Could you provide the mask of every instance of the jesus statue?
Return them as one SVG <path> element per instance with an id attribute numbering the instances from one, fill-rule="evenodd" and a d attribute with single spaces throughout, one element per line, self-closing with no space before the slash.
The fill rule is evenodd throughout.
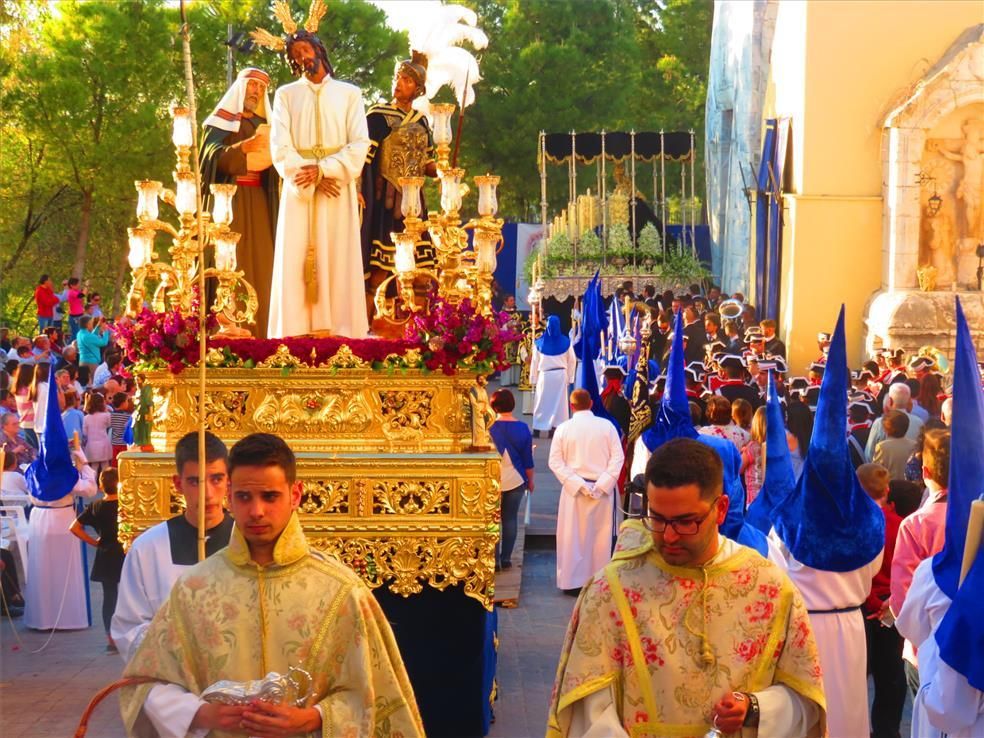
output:
<path id="1" fill-rule="evenodd" d="M 355 86 L 335 80 L 324 45 L 313 32 L 298 28 L 285 38 L 285 57 L 298 80 L 278 88 L 274 100 L 270 135 L 273 164 L 283 180 L 276 234 L 268 334 L 272 338 L 309 334 L 330 334 L 361 338 L 368 334 L 368 320 L 362 295 L 364 287 L 356 181 L 363 168 L 370 143 L 361 91 Z"/>

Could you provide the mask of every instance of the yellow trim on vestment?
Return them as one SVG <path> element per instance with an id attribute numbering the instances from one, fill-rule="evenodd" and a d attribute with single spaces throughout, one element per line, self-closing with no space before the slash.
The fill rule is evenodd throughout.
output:
<path id="1" fill-rule="evenodd" d="M 644 703 L 650 717 L 654 718 L 659 714 L 650 678 L 637 627 L 628 602 L 617 575 L 617 566 L 608 565 L 605 569 L 605 574 L 618 610 L 624 624 L 627 639 L 635 668 L 636 677 L 639 682 Z"/>
<path id="2" fill-rule="evenodd" d="M 812 685 L 788 673 L 777 668 L 775 672 L 773 683 L 781 683 L 786 685 L 802 696 L 813 701 L 826 713 L 826 704 L 825 695 L 822 689 L 817 689 Z"/>
<path id="3" fill-rule="evenodd" d="M 792 614 L 792 602 L 794 594 L 791 582 L 788 578 L 782 577 L 782 588 L 778 602 L 779 612 L 787 613 L 782 619 L 776 618 L 771 632 L 760 657 L 760 662 L 757 668 L 753 670 L 750 682 L 747 688 L 748 692 L 759 692 L 774 682 L 767 676 L 772 669 L 773 657 L 784 634 L 788 631 L 789 621 Z"/>
<path id="4" fill-rule="evenodd" d="M 615 671 L 608 674 L 586 681 L 559 699 L 558 703 L 557 712 L 561 712 L 572 704 L 596 692 L 613 683 L 617 675 Z"/>
<path id="5" fill-rule="evenodd" d="M 273 563 L 263 568 L 271 570 L 265 573 L 269 576 L 275 576 L 284 572 L 278 571 L 276 567 L 287 567 L 300 562 L 309 552 L 309 547 L 295 510 L 275 544 L 273 554 Z M 222 552 L 231 564 L 250 570 L 254 570 L 260 566 L 252 561 L 247 542 L 237 523 L 234 527 L 229 545 Z"/>
<path id="6" fill-rule="evenodd" d="M 647 736 L 658 735 L 662 738 L 691 738 L 695 736 L 702 736 L 712 727 L 709 723 L 691 724 L 675 724 L 652 722 L 642 722 L 632 725 L 629 729 L 629 734 L 634 738 L 643 738 Z"/>

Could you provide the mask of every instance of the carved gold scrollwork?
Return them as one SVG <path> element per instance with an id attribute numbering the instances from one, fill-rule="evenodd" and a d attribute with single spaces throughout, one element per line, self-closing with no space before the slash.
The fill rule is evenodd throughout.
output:
<path id="1" fill-rule="evenodd" d="M 400 481 L 396 482 L 378 482 L 372 486 L 372 514 L 423 515 L 449 515 L 451 511 L 450 486 L 448 482 Z"/>
<path id="2" fill-rule="evenodd" d="M 304 362 L 291 354 L 288 348 L 285 344 L 280 344 L 275 353 L 257 364 L 257 368 L 295 368 L 305 366 Z"/>
<path id="3" fill-rule="evenodd" d="M 334 355 L 320 365 L 324 368 L 349 369 L 367 369 L 372 367 L 370 363 L 354 355 L 350 347 L 346 344 L 342 344 Z"/>
<path id="4" fill-rule="evenodd" d="M 360 391 L 336 391 L 330 392 L 285 393 L 268 393 L 253 415 L 253 421 L 259 429 L 268 432 L 299 429 L 329 433 L 361 433 L 370 427 L 373 417 L 371 409 Z"/>
<path id="5" fill-rule="evenodd" d="M 223 432 L 234 432 L 242 430 L 246 417 L 246 411 L 249 392 L 245 391 L 223 391 L 221 392 L 206 392 L 205 407 L 206 428 L 210 431 L 221 434 Z M 198 394 L 194 393 L 192 397 L 192 407 L 198 408 Z"/>
<path id="6" fill-rule="evenodd" d="M 317 480 L 317 481 L 304 481 L 300 508 L 301 512 L 309 514 L 326 514 L 331 513 L 348 514 L 350 485 L 348 481 L 331 481 Z"/>
<path id="7" fill-rule="evenodd" d="M 184 410 L 176 399 L 176 391 L 171 388 L 155 388 L 153 392 L 153 422 L 155 427 L 161 427 L 167 432 L 177 432 L 184 426 L 187 420 L 187 416 Z"/>
<path id="8" fill-rule="evenodd" d="M 424 390 L 392 390 L 380 393 L 383 434 L 390 440 L 409 441 L 421 439 L 429 421 L 432 409 L 433 392 Z"/>

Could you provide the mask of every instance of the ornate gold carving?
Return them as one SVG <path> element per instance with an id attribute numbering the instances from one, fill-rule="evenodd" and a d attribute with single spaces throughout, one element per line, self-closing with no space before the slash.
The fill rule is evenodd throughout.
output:
<path id="1" fill-rule="evenodd" d="M 304 482 L 301 502 L 299 508 L 302 513 L 311 514 L 325 514 L 337 512 L 346 515 L 349 511 L 349 501 L 350 485 L 348 481 L 331 482 L 318 480 Z"/>
<path id="2" fill-rule="evenodd" d="M 246 411 L 249 395 L 249 391 L 232 391 L 212 392 L 206 391 L 205 404 L 205 425 L 208 430 L 221 435 L 225 432 L 242 430 L 246 417 Z M 193 408 L 198 408 L 198 393 L 193 396 Z"/>
<path id="3" fill-rule="evenodd" d="M 175 395 L 173 388 L 154 389 L 153 396 L 153 422 L 156 427 L 163 427 L 164 431 L 179 432 L 184 428 L 188 418 L 186 413 L 179 403 L 174 401 Z"/>
<path id="4" fill-rule="evenodd" d="M 404 481 L 395 482 L 377 482 L 372 486 L 373 513 L 405 515 L 451 515 L 450 484 L 446 482 Z"/>
<path id="5" fill-rule="evenodd" d="M 297 429 L 327 433 L 361 433 L 371 426 L 372 412 L 362 394 L 351 391 L 345 392 L 334 391 L 322 393 L 315 392 L 303 393 L 272 393 L 267 395 L 253 414 L 253 421 L 258 429 L 267 432 L 291 432 Z"/>
<path id="6" fill-rule="evenodd" d="M 304 362 L 293 355 L 285 344 L 280 344 L 275 353 L 259 363 L 257 368 L 295 368 L 305 366 Z"/>
<path id="7" fill-rule="evenodd" d="M 344 369 L 364 369 L 371 368 L 371 364 L 354 355 L 350 347 L 346 344 L 342 344 L 335 354 L 320 365 L 325 368 Z"/>
<path id="8" fill-rule="evenodd" d="M 425 390 L 419 391 L 392 390 L 379 393 L 383 420 L 382 431 L 386 438 L 390 440 L 406 441 L 421 440 L 432 411 L 433 392 Z"/>
<path id="9" fill-rule="evenodd" d="M 298 476 L 304 487 L 298 513 L 311 545 L 337 558 L 357 572 L 370 587 L 388 586 L 393 592 L 407 597 L 420 592 L 423 587 L 461 586 L 466 593 L 491 609 L 494 583 L 494 547 L 499 535 L 499 462 L 495 454 L 425 454 L 410 456 L 393 454 L 308 454 L 299 458 Z M 128 452 L 121 455 L 120 536 L 126 547 L 144 529 L 181 511 L 181 501 L 172 488 L 173 458 L 170 454 Z"/>

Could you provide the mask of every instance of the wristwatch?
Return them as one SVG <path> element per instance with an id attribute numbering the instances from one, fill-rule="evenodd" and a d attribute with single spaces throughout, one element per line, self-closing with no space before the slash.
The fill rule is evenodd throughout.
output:
<path id="1" fill-rule="evenodd" d="M 751 693 L 741 693 L 748 701 L 748 708 L 743 723 L 743 727 L 756 727 L 759 725 L 760 713 L 759 703 L 757 697 Z"/>

